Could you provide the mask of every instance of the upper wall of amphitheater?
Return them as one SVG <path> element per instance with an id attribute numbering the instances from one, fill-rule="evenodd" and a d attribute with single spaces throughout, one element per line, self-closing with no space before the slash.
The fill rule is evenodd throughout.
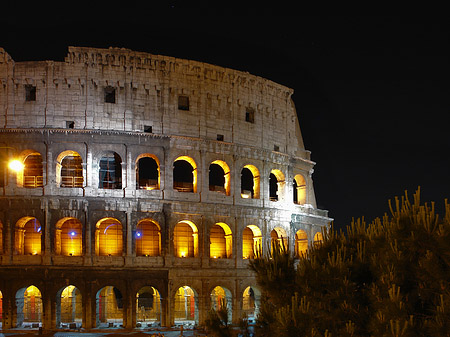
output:
<path id="1" fill-rule="evenodd" d="M 64 62 L 48 61 L 16 62 L 0 47 L 0 128 L 63 128 L 109 130 L 195 137 L 258 147 L 308 159 L 309 152 L 305 151 L 295 108 L 291 97 L 293 90 L 269 80 L 244 72 L 195 61 L 151 54 L 120 48 L 103 49 L 83 47 L 70 47 Z"/>

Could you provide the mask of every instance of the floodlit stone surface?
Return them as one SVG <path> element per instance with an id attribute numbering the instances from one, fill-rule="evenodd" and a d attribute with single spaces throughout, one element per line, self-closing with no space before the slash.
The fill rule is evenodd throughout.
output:
<path id="1" fill-rule="evenodd" d="M 325 210 L 317 209 L 312 181 L 313 163 L 304 147 L 290 88 L 244 72 L 198 62 L 116 48 L 105 49 L 70 47 L 65 61 L 16 62 L 0 47 L 0 192 L 0 296 L 3 329 L 17 327 L 72 328 L 135 327 L 149 324 L 167 326 L 182 322 L 202 323 L 209 309 L 225 298 L 231 311 L 230 318 L 236 323 L 244 312 L 257 315 L 259 297 L 254 278 L 247 265 L 254 249 L 267 249 L 271 240 L 283 240 L 301 251 L 330 220 Z M 7 167 L 11 160 L 17 160 L 24 166 L 15 171 Z M 39 296 L 27 290 L 31 285 L 40 290 Z"/>

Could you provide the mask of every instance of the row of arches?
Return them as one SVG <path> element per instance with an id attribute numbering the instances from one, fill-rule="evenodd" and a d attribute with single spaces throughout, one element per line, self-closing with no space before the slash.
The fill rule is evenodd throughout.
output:
<path id="1" fill-rule="evenodd" d="M 67 150 L 59 154 L 56 159 L 56 183 L 59 188 L 85 187 L 84 169 L 85 165 L 80 154 L 75 151 Z M 15 162 L 16 182 L 18 186 L 26 188 L 42 187 L 44 183 L 43 177 L 44 167 L 41 154 L 34 150 L 25 150 L 19 155 L 19 159 Z M 160 160 L 154 154 L 146 153 L 138 156 L 135 163 L 136 179 L 136 189 L 149 190 L 157 190 L 161 188 Z M 111 151 L 103 154 L 98 161 L 98 189 L 122 189 L 122 171 L 123 161 L 119 154 Z M 188 156 L 180 156 L 173 161 L 173 189 L 179 192 L 192 193 L 197 193 L 198 187 L 197 165 L 194 159 Z M 231 192 L 231 172 L 227 163 L 222 160 L 215 160 L 209 164 L 209 172 L 208 187 L 209 191 L 220 193 L 229 196 Z M 261 198 L 260 185 L 260 171 L 256 166 L 248 164 L 243 166 L 240 173 L 241 177 L 241 198 L 248 199 L 257 199 Z M 276 201 L 284 199 L 286 180 L 282 171 L 274 168 L 270 173 L 268 182 L 269 190 L 269 200 Z M 295 204 L 306 204 L 306 179 L 300 174 L 296 174 L 292 181 L 293 199 Z"/>
<path id="2" fill-rule="evenodd" d="M 104 328 L 123 327 L 124 315 L 127 309 L 121 291 L 113 285 L 103 287 L 96 292 L 95 299 L 95 328 Z M 54 302 L 56 306 L 56 328 L 80 329 L 83 325 L 83 314 L 85 304 L 83 300 L 81 291 L 74 285 L 68 285 L 57 292 Z M 42 327 L 44 312 L 42 294 L 38 287 L 32 285 L 19 289 L 15 295 L 16 317 L 15 328 L 37 328 Z M 144 328 L 162 325 L 162 317 L 164 313 L 161 294 L 158 289 L 150 285 L 145 285 L 135 295 L 135 320 L 132 325 L 137 328 Z M 172 298 L 174 324 L 188 322 L 199 324 L 199 296 L 195 289 L 186 285 L 178 288 Z M 231 291 L 225 287 L 215 286 L 209 295 L 209 301 L 210 307 L 217 310 L 225 304 L 229 310 L 229 321 L 232 321 L 233 297 Z M 256 287 L 248 286 L 241 295 L 241 313 L 245 313 L 249 317 L 256 317 L 259 309 L 260 293 Z M 0 329 L 2 322 L 3 307 L 2 303 L 3 295 L 0 290 Z"/>
<path id="3" fill-rule="evenodd" d="M 83 239 L 84 231 L 81 221 L 72 217 L 61 218 L 56 224 L 54 235 L 54 251 L 55 255 L 72 256 L 83 256 L 86 243 Z M 124 227 L 120 221 L 111 217 L 99 219 L 95 226 L 95 244 L 94 250 L 96 256 L 122 256 L 124 252 L 125 232 Z M 14 253 L 18 255 L 41 255 L 44 240 L 42 227 L 39 221 L 34 217 L 27 216 L 18 220 L 14 228 L 13 236 Z M 161 234 L 161 226 L 154 220 L 150 218 L 139 220 L 133 232 L 134 255 L 139 256 L 159 256 L 163 254 Z M 172 233 L 173 251 L 174 256 L 182 258 L 191 257 L 199 257 L 199 229 L 191 220 L 181 220 L 175 226 Z M 226 223 L 218 222 L 211 227 L 209 233 L 209 244 L 210 258 L 233 258 L 233 234 L 231 229 Z M 254 252 L 262 248 L 263 236 L 259 227 L 255 225 L 249 225 L 242 230 L 242 259 L 254 258 Z M 295 235 L 295 255 L 299 256 L 307 251 L 309 242 L 306 230 L 299 229 Z M 284 241 L 287 245 L 288 235 L 282 227 L 275 227 L 270 234 L 270 240 Z M 3 227 L 0 221 L 0 253 L 3 253 Z M 313 238 L 315 242 L 323 240 L 321 232 L 316 232 Z"/>

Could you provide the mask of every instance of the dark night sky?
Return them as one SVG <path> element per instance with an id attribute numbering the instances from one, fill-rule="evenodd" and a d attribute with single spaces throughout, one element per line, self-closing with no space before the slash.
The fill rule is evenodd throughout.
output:
<path id="1" fill-rule="evenodd" d="M 292 88 L 306 148 L 312 152 L 312 160 L 317 163 L 313 176 L 318 206 L 328 211 L 338 227 L 349 225 L 351 218 L 364 216 L 368 221 L 388 211 L 387 201 L 408 191 L 411 195 L 420 184 L 424 201 L 435 201 L 441 210 L 444 198 L 450 197 L 450 153 L 448 84 L 449 74 L 449 33 L 445 18 L 377 17 L 324 17 L 280 16 L 267 10 L 193 9 L 180 2 L 164 2 L 149 9 L 137 8 L 114 12 L 97 11 L 91 7 L 73 10 L 68 18 L 66 10 L 53 16 L 31 13 L 20 17 L 12 15 L 1 21 L 0 45 L 17 61 L 32 60 L 64 60 L 68 45 L 98 47 L 122 47 L 146 52 L 196 60 L 249 72 L 269 79 Z"/>

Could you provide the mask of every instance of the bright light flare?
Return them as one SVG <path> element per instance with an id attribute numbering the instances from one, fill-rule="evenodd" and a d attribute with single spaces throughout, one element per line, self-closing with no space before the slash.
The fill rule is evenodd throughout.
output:
<path id="1" fill-rule="evenodd" d="M 21 161 L 17 160 L 12 160 L 9 164 L 9 168 L 14 171 L 17 172 L 22 171 L 24 169 L 24 165 Z"/>

